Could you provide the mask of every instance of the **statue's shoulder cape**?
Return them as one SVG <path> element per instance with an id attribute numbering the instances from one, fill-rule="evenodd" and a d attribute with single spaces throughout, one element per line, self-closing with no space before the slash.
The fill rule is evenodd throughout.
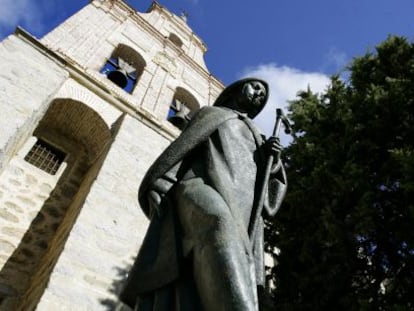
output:
<path id="1" fill-rule="evenodd" d="M 222 123 L 234 118 L 238 118 L 238 114 L 232 110 L 225 108 L 224 107 L 212 107 L 203 107 L 196 113 L 187 127 L 176 140 L 171 143 L 165 150 L 155 161 L 149 169 L 144 177 L 139 189 L 138 199 L 142 208 L 146 215 L 149 213 L 146 195 L 146 192 L 155 181 L 161 177 L 180 161 L 192 150 L 209 137 Z"/>

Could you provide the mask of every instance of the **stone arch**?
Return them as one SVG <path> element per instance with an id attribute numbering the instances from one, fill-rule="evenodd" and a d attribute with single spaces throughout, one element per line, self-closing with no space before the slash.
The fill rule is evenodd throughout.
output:
<path id="1" fill-rule="evenodd" d="M 55 98 L 61 101 L 70 99 L 75 102 L 80 102 L 86 105 L 96 112 L 105 122 L 109 129 L 112 125 L 122 113 L 122 112 L 113 106 L 107 104 L 107 102 L 100 97 L 95 93 L 79 84 L 78 82 L 72 79 L 67 79 L 56 95 Z"/>
<path id="2" fill-rule="evenodd" d="M 47 140 L 51 140 L 54 145 L 67 141 L 71 141 L 84 149 L 88 164 L 91 164 L 99 155 L 103 147 L 102 144 L 106 144 L 111 139 L 111 133 L 106 123 L 98 113 L 85 104 L 75 100 L 58 98 L 53 101 L 45 115 L 37 127 L 34 132 L 34 136 L 48 137 Z M 69 147 L 62 146 L 64 149 Z"/>
<path id="3" fill-rule="evenodd" d="M 127 45 L 120 43 L 117 47 L 113 52 L 111 56 L 114 57 L 121 57 L 132 66 L 137 70 L 137 75 L 141 75 L 143 71 L 146 66 L 147 65 L 145 60 L 141 54 L 131 47 Z"/>
<path id="4" fill-rule="evenodd" d="M 113 130 L 108 127 L 103 119 L 92 109 L 79 101 L 58 98 L 52 101 L 48 109 L 35 130 L 33 136 L 59 149 L 66 154 L 64 170 L 55 179 L 23 159 L 23 155 L 13 160 L 12 172 L 18 172 L 14 186 L 16 201 L 5 202 L 19 212 L 19 217 L 26 221 L 17 222 L 13 217 L 7 227 L 15 231 L 15 247 L 10 247 L 8 257 L 0 272 L 0 284 L 7 287 L 14 294 L 6 298 L 2 305 L 11 310 L 22 308 L 29 310 L 28 306 L 35 306 L 43 293 L 53 267 L 60 255 L 70 231 L 74 224 L 92 184 L 97 175 L 112 141 Z M 17 240 L 16 232 L 20 234 L 20 241 Z"/>
<path id="5" fill-rule="evenodd" d="M 100 72 L 105 74 L 109 79 L 121 88 L 130 93 L 133 91 L 147 64 L 143 56 L 130 46 L 120 43 L 113 51 L 109 58 L 101 69 Z"/>
<path id="6" fill-rule="evenodd" d="M 178 86 L 176 89 L 174 96 L 174 99 L 177 99 L 185 103 L 187 107 L 190 111 L 194 112 L 200 108 L 200 104 L 196 98 L 191 92 L 186 89 L 182 87 Z"/>

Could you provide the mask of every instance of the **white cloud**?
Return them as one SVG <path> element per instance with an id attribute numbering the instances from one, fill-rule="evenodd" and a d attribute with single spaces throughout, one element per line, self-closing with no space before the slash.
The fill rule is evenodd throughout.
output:
<path id="1" fill-rule="evenodd" d="M 32 31 L 38 32 L 42 30 L 44 26 L 43 21 L 42 23 L 43 11 L 38 7 L 42 7 L 43 1 L 24 0 L 0 0 L 1 13 L 0 16 L 0 35 L 4 36 L 11 32 L 18 25 L 22 25 L 28 28 Z"/>
<path id="2" fill-rule="evenodd" d="M 331 47 L 325 55 L 324 58 L 324 62 L 322 68 L 323 71 L 330 71 L 333 73 L 337 73 L 338 71 L 342 71 L 347 64 L 349 60 L 347 54 L 343 51 L 342 51 L 335 47 Z"/>
<path id="3" fill-rule="evenodd" d="M 325 91 L 330 82 L 329 77 L 324 74 L 316 72 L 305 72 L 297 69 L 284 66 L 280 67 L 271 63 L 245 69 L 241 77 L 254 77 L 262 79 L 269 84 L 270 92 L 270 96 L 267 105 L 260 114 L 256 117 L 255 121 L 267 136 L 271 135 L 275 122 L 276 108 L 281 108 L 286 112 L 287 101 L 295 99 L 299 90 L 306 90 L 309 86 L 313 92 L 320 92 Z M 285 144 L 289 142 L 288 138 L 284 136 L 281 136 L 282 143 Z"/>

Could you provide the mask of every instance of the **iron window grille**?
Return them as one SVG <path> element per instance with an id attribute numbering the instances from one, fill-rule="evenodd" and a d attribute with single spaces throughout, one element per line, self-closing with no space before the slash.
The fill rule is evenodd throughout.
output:
<path id="1" fill-rule="evenodd" d="M 55 175 L 65 158 L 66 154 L 58 149 L 54 147 L 39 138 L 37 141 L 27 154 L 24 159 L 26 161 L 36 167 L 52 175 Z"/>

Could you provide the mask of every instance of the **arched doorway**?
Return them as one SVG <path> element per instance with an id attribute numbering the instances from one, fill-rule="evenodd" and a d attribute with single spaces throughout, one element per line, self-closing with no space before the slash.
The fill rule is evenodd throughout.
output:
<path id="1" fill-rule="evenodd" d="M 10 166 L 0 178 L 0 187 L 9 187 L 9 195 L 0 199 L 5 206 L 10 206 L 8 219 L 1 218 L 2 226 L 15 235 L 10 236 L 8 252 L 0 254 L 3 258 L 7 257 L 0 271 L 0 287 L 7 289 L 8 294 L 4 295 L 0 307 L 11 310 L 20 309 L 29 310 L 35 305 L 45 289 L 51 271 L 63 248 L 64 244 L 88 193 L 91 185 L 99 170 L 112 140 L 112 131 L 98 113 L 81 102 L 70 99 L 55 99 L 33 133 L 33 137 L 28 142 L 24 153 L 20 153 L 10 162 Z M 56 169 L 49 171 L 45 169 L 45 162 L 57 165 Z M 52 159 L 55 155 L 60 160 L 55 163 Z M 10 186 L 10 180 L 14 181 Z"/>

